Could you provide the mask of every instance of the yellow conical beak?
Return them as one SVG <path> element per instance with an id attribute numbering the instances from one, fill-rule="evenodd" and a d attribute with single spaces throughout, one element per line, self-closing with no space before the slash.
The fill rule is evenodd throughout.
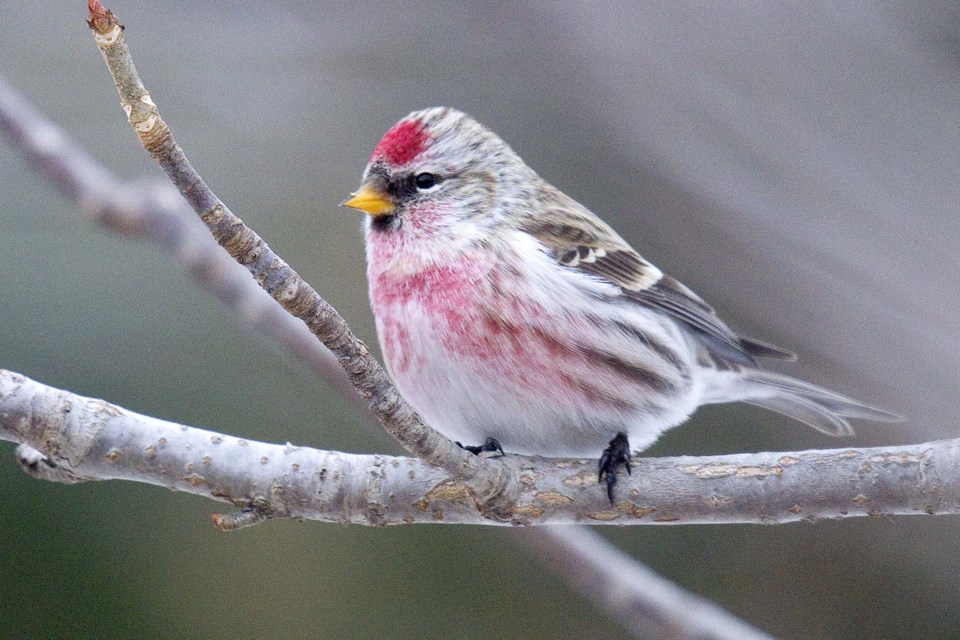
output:
<path id="1" fill-rule="evenodd" d="M 379 189 L 370 185 L 369 183 L 364 183 L 357 192 L 351 194 L 351 197 L 341 203 L 341 206 L 345 206 L 359 210 L 376 218 L 391 215 L 396 211 L 396 205 L 390 200 L 388 195 Z"/>

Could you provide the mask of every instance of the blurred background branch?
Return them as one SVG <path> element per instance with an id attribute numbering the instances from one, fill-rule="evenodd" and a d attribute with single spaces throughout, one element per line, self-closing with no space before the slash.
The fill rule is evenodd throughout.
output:
<path id="1" fill-rule="evenodd" d="M 435 104 L 457 105 L 500 133 L 545 177 L 599 213 L 651 259 L 710 300 L 735 328 L 801 353 L 789 372 L 909 416 L 909 426 L 861 428 L 852 446 L 878 446 L 955 437 L 954 418 L 960 411 L 955 240 L 959 235 L 960 10 L 955 2 L 753 4 L 649 2 L 473 4 L 253 2 L 241 8 L 221 3 L 159 1 L 121 6 L 143 56 L 142 66 L 170 121 L 190 144 L 210 183 L 348 318 L 362 338 L 373 343 L 357 221 L 333 207 L 350 189 L 380 134 L 406 112 Z M 10 465 L 0 465 L 0 575 L 2 617 L 24 635 L 110 636 L 461 637 L 626 637 L 490 527 L 401 527 L 375 531 L 325 527 L 323 546 L 296 527 L 268 525 L 233 536 L 203 536 L 207 503 L 124 483 L 89 483 L 72 489 L 27 481 Z M 0 146 L 0 327 L 3 365 L 57 386 L 191 424 L 229 424 L 238 436 L 307 442 L 342 451 L 383 451 L 384 441 L 363 428 L 370 420 L 249 331 L 240 316 L 217 305 L 152 246 L 99 233 L 10 152 Z M 602 534 L 670 578 L 783 637 L 954 638 L 960 633 L 960 564 L 941 518 L 863 518 L 809 527 L 633 527 Z M 156 170 L 136 145 L 116 145 L 126 134 L 99 64 L 77 65 L 91 55 L 81 10 L 65 15 L 62 2 L 0 3 L 0 58 L 10 79 L 125 180 Z M 668 434 L 649 455 L 705 454 L 834 446 L 801 428 L 746 407 L 713 407 Z M 374 618 L 351 615 L 358 599 L 379 611 Z M 328 575 L 351 575 L 331 589 Z M 39 38 L 55 46 L 25 46 Z"/>

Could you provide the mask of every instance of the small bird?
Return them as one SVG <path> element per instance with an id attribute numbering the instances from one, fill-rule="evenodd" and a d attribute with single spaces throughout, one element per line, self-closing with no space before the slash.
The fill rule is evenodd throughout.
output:
<path id="1" fill-rule="evenodd" d="M 619 465 L 630 471 L 630 453 L 650 446 L 662 432 L 685 421 L 700 405 L 741 401 L 781 413 L 834 437 L 853 434 L 847 417 L 896 422 L 900 417 L 814 385 L 758 367 L 756 358 L 795 359 L 789 351 L 735 334 L 698 295 L 650 263 L 596 215 L 539 177 L 502 139 L 469 116 L 452 108 L 437 107 L 411 113 L 391 128 L 379 142 L 363 174 L 361 187 L 342 204 L 366 213 L 365 234 L 369 292 L 383 355 L 398 389 L 431 426 L 452 439 L 469 451 L 502 451 L 548 456 L 588 456 L 600 450 L 599 477 L 612 504 Z"/>

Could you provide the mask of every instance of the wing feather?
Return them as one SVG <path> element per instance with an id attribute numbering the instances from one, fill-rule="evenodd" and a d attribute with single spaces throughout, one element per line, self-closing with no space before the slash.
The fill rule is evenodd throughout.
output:
<path id="1" fill-rule="evenodd" d="M 755 366 L 754 356 L 790 359 L 795 357 L 792 353 L 762 342 L 742 338 L 732 331 L 708 304 L 679 281 L 663 273 L 655 266 L 647 261 L 607 225 L 585 209 L 577 209 L 575 217 L 566 209 L 549 210 L 542 218 L 526 220 L 523 228 L 551 251 L 558 263 L 603 279 L 620 287 L 627 298 L 637 303 L 680 320 L 710 353 L 732 363 Z"/>

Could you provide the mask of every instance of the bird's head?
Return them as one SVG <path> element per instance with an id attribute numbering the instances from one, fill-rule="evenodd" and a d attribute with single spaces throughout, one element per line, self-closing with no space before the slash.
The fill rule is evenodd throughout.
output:
<path id="1" fill-rule="evenodd" d="M 489 233 L 505 216 L 503 194 L 515 191 L 509 185 L 536 177 L 502 139 L 469 116 L 452 108 L 436 107 L 412 113 L 393 126 L 379 142 L 365 170 L 360 188 L 341 204 L 368 213 L 368 237 L 396 233 L 426 238 L 444 237 L 447 241 L 454 240 L 459 244 Z"/>

